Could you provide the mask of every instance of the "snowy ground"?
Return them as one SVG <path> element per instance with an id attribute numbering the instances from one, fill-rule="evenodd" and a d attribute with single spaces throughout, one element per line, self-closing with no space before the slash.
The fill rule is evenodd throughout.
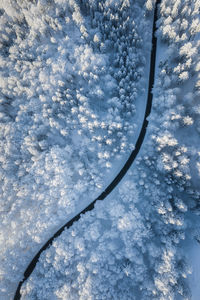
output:
<path id="1" fill-rule="evenodd" d="M 190 243 L 187 244 L 185 248 L 185 252 L 186 254 L 187 260 L 191 268 L 191 274 L 188 276 L 189 284 L 190 287 L 192 292 L 192 296 L 191 299 L 193 300 L 197 300 L 199 299 L 200 291 L 200 250 L 200 243 L 195 240 L 190 240 Z"/>
<path id="2" fill-rule="evenodd" d="M 1 141 L 2 185 L 1 220 L 3 234 L 1 240 L 1 298 L 10 300 L 27 264 L 52 233 L 87 203 L 91 201 L 116 173 L 125 160 L 137 136 L 143 114 L 146 97 L 144 90 L 147 85 L 150 34 L 152 21 L 150 10 L 145 17 L 143 3 L 135 1 L 130 9 L 127 1 L 105 1 L 104 7 L 98 7 L 91 1 L 89 9 L 82 0 L 82 10 L 72 1 L 63 8 L 62 0 L 48 5 L 49 1 L 41 1 L 36 5 L 18 1 L 9 5 L 3 2 L 1 12 L 2 54 L 1 88 L 2 92 L 2 131 Z M 199 226 L 199 192 L 200 160 L 199 117 L 200 27 L 199 14 L 200 6 L 198 0 L 186 1 L 162 0 L 158 24 L 159 43 L 157 57 L 156 83 L 154 90 L 153 108 L 145 141 L 137 159 L 128 174 L 110 196 L 96 205 L 94 209 L 56 239 L 52 246 L 41 255 L 41 259 L 30 278 L 22 287 L 22 299 L 92 299 L 142 299 L 186 299 L 199 300 L 199 243 L 195 240 Z M 129 61 L 124 61 L 124 43 L 134 49 L 129 54 Z M 131 28 L 125 40 L 117 37 L 127 28 Z M 123 25 L 115 27 L 116 11 Z M 95 22 L 91 25 L 89 16 L 95 12 Z M 151 10 L 152 2 L 148 0 L 146 6 Z M 106 175 L 110 162 L 114 166 Z M 118 41 L 111 46 L 111 38 Z M 100 42 L 101 39 L 106 41 L 103 46 Z M 134 29 L 130 27 L 134 19 Z M 130 44 L 133 35 L 135 42 Z M 104 15 L 103 24 L 100 18 Z M 129 92 L 133 97 L 128 97 Z"/>

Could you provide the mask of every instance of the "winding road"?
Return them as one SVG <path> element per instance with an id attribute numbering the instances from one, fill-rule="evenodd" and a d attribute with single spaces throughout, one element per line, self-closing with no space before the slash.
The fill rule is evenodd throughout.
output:
<path id="1" fill-rule="evenodd" d="M 157 40 L 155 36 L 157 16 L 158 6 L 161 0 L 157 0 L 155 5 L 154 14 L 153 26 L 152 35 L 152 44 L 151 55 L 149 76 L 148 95 L 147 103 L 144 118 L 142 127 L 137 141 L 135 147 L 122 169 L 104 191 L 100 194 L 98 198 L 97 198 L 78 214 L 59 229 L 45 244 L 39 251 L 32 260 L 25 271 L 23 280 L 19 283 L 13 300 L 18 300 L 21 298 L 20 294 L 20 290 L 22 285 L 29 277 L 33 271 L 37 263 L 42 252 L 48 248 L 52 244 L 53 240 L 57 237 L 67 228 L 72 227 L 73 223 L 79 220 L 82 214 L 92 210 L 97 200 L 104 200 L 112 191 L 118 184 L 127 172 L 131 166 L 137 155 L 143 143 L 147 128 L 148 124 L 148 117 L 151 111 L 153 94 L 152 93 L 152 89 L 154 84 L 155 70 L 156 54 L 157 44 Z"/>

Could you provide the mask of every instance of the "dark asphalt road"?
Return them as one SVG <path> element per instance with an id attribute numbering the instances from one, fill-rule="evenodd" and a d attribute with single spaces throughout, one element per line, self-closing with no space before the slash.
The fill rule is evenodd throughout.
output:
<path id="1" fill-rule="evenodd" d="M 114 179 L 108 186 L 101 194 L 98 198 L 97 198 L 83 210 L 58 230 L 45 244 L 39 251 L 32 260 L 24 273 L 24 278 L 19 284 L 14 297 L 14 300 L 18 300 L 21 298 L 20 291 L 22 284 L 26 281 L 33 271 L 39 259 L 41 253 L 45 250 L 52 244 L 53 240 L 57 237 L 62 233 L 64 229 L 71 227 L 73 223 L 79 220 L 82 214 L 92 210 L 97 200 L 103 200 L 108 195 L 112 192 L 112 191 L 118 184 L 127 172 L 131 166 L 137 155 L 142 145 L 145 136 L 148 123 L 147 119 L 150 114 L 152 105 L 152 97 L 153 99 L 152 89 L 154 84 L 155 70 L 156 54 L 157 44 L 157 40 L 155 36 L 157 16 L 158 5 L 161 0 L 157 0 L 154 12 L 154 16 L 152 36 L 152 45 L 150 66 L 149 81 L 148 92 L 148 96 L 144 119 L 141 131 L 137 141 L 135 147 L 130 156 L 121 170 Z"/>

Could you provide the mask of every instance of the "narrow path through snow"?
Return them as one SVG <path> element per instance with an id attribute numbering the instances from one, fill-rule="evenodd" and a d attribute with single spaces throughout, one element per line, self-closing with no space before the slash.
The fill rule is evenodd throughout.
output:
<path id="1" fill-rule="evenodd" d="M 106 198 L 118 184 L 127 172 L 131 166 L 137 155 L 142 145 L 146 132 L 148 124 L 148 117 L 151 111 L 153 94 L 152 93 L 152 89 L 154 84 L 155 70 L 156 53 L 157 45 L 157 40 L 155 36 L 157 16 L 158 5 L 161 0 L 157 0 L 155 5 L 153 25 L 152 36 L 152 44 L 151 55 L 149 76 L 148 95 L 147 103 L 144 118 L 142 127 L 137 141 L 135 147 L 122 169 L 108 186 L 100 195 L 98 198 L 97 198 L 78 214 L 59 229 L 45 244 L 39 251 L 32 260 L 24 273 L 24 278 L 19 284 L 14 297 L 14 300 L 19 300 L 21 296 L 20 295 L 20 291 L 22 284 L 26 281 L 33 271 L 40 256 L 42 252 L 48 248 L 52 244 L 53 240 L 57 237 L 62 233 L 64 229 L 71 227 L 73 223 L 79 220 L 82 214 L 92 210 L 97 200 L 102 200 Z"/>

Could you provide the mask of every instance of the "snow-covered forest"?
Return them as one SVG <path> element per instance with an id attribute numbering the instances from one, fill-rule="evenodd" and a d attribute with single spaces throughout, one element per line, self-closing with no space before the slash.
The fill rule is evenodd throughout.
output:
<path id="1" fill-rule="evenodd" d="M 58 229 L 90 203 L 101 193 L 117 174 L 134 148 L 142 126 L 147 102 L 153 20 L 156 1 L 152 0 L 1 0 L 0 5 L 0 207 L 0 300 L 13 299 L 17 287 L 27 266 L 38 251 Z M 61 234 L 46 251 L 42 252 L 37 266 L 21 288 L 21 300 L 47 300 L 51 299 L 74 300 L 139 300 L 156 299 L 163 300 L 200 299 L 200 127 L 200 0 L 161 0 L 158 6 L 156 63 L 152 107 L 146 134 L 143 144 L 131 168 L 111 194 L 102 201 L 97 201 L 94 209 L 81 217 L 79 221 Z"/>

